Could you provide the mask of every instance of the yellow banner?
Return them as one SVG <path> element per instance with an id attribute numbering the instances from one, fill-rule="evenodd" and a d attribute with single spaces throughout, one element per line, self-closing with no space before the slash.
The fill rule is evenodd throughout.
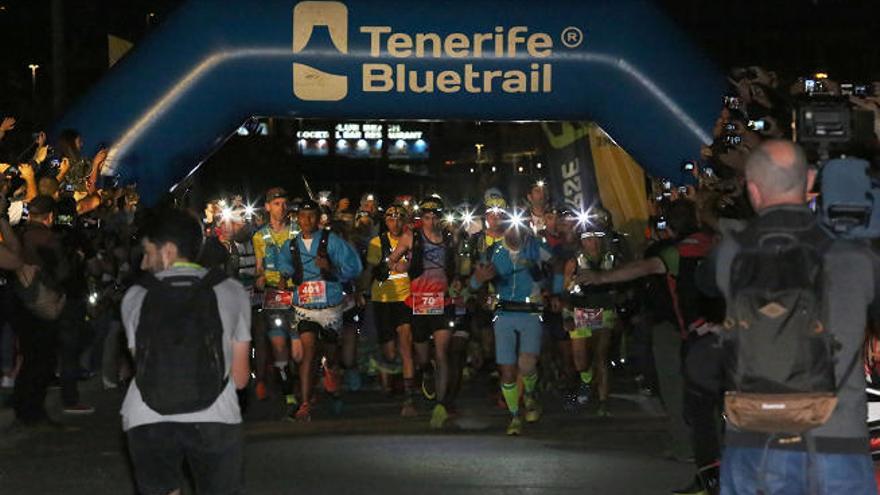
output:
<path id="1" fill-rule="evenodd" d="M 597 125 L 591 124 L 589 128 L 590 145 L 599 192 L 602 204 L 612 214 L 616 230 L 627 234 L 632 249 L 638 254 L 642 251 L 645 244 L 644 233 L 650 216 L 647 195 L 644 171 L 625 150 L 620 147 Z"/>

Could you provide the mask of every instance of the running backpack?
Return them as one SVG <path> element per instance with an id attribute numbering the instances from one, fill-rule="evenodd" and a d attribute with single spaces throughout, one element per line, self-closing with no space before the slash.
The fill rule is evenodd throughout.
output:
<path id="1" fill-rule="evenodd" d="M 732 424 L 744 430 L 772 433 L 800 434 L 825 423 L 831 416 L 837 404 L 835 372 L 836 343 L 827 326 L 827 308 L 824 287 L 825 279 L 823 257 L 833 240 L 815 224 L 803 231 L 771 232 L 750 229 L 736 237 L 741 249 L 732 261 L 724 340 L 726 373 L 729 382 L 725 400 L 725 413 Z"/>
<path id="2" fill-rule="evenodd" d="M 159 414 L 168 415 L 197 412 L 209 408 L 217 399 L 228 383 L 223 346 L 223 328 L 214 287 L 228 277 L 220 270 L 212 270 L 203 277 L 185 276 L 168 277 L 160 280 L 151 274 L 147 275 L 141 283 L 147 290 L 140 313 L 140 318 L 136 334 L 136 382 L 145 403 Z"/>
<path id="3" fill-rule="evenodd" d="M 411 258 L 408 271 L 408 276 L 410 280 L 414 280 L 421 276 L 424 272 L 425 268 L 424 245 L 426 241 L 422 232 L 420 229 L 414 229 L 412 233 L 412 246 L 410 250 L 410 254 Z M 445 250 L 444 268 L 446 276 L 449 281 L 453 280 L 455 276 L 455 258 L 456 254 L 453 248 L 453 234 L 447 230 L 444 230 L 442 236 L 442 245 Z"/>
<path id="4" fill-rule="evenodd" d="M 374 280 L 381 283 L 389 279 L 390 273 L 390 269 L 387 260 L 392 251 L 391 244 L 387 233 L 380 233 L 379 237 L 381 252 L 381 257 L 379 263 L 375 265 L 372 271 L 372 276 Z"/>
<path id="5" fill-rule="evenodd" d="M 336 278 L 333 274 L 332 263 L 328 254 L 328 246 L 330 234 L 329 230 L 321 229 L 316 232 L 320 236 L 316 256 L 316 258 L 326 258 L 331 265 L 327 270 L 321 270 L 321 278 L 326 281 L 331 281 Z M 290 247 L 294 270 L 292 280 L 296 286 L 303 283 L 304 279 L 304 271 L 298 239 L 298 237 L 291 240 Z"/>

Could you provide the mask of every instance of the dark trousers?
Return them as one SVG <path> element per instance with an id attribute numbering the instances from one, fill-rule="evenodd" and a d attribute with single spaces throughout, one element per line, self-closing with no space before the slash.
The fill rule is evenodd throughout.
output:
<path id="1" fill-rule="evenodd" d="M 722 369 L 724 357 L 716 336 L 711 334 L 698 338 L 692 333 L 684 347 L 685 392 L 684 405 L 685 417 L 692 430 L 695 462 L 699 468 L 716 462 L 721 457 L 720 438 L 721 411 L 723 407 L 722 388 Z"/>
<path id="2" fill-rule="evenodd" d="M 54 376 L 56 364 L 56 330 L 57 322 L 41 320 L 22 308 L 18 309 L 14 324 L 23 360 L 22 366 L 15 383 L 13 401 L 16 418 L 23 422 L 37 422 L 47 418 L 45 407 L 46 391 Z"/>
<path id="3" fill-rule="evenodd" d="M 79 359 L 83 349 L 84 338 L 88 332 L 85 319 L 86 310 L 85 301 L 80 298 L 69 298 L 58 321 L 58 349 L 61 367 L 60 378 L 62 401 L 65 406 L 70 406 L 78 404 L 80 399 L 78 387 L 78 381 L 80 373 L 80 364 Z"/>

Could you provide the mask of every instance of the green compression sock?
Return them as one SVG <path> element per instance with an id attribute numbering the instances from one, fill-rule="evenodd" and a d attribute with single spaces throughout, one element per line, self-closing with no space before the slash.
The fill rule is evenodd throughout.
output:
<path id="1" fill-rule="evenodd" d="M 537 372 L 533 370 L 532 372 L 524 376 L 523 375 L 523 380 L 525 391 L 526 396 L 532 396 L 535 390 L 537 383 L 538 377 Z"/>
<path id="2" fill-rule="evenodd" d="M 512 415 L 517 415 L 519 408 L 519 392 L 516 382 L 512 383 L 502 383 L 501 390 L 508 408 Z"/>
<path id="3" fill-rule="evenodd" d="M 581 381 L 586 384 L 591 384 L 593 378 L 593 374 L 591 370 L 587 370 L 589 371 L 583 371 L 579 373 Z"/>

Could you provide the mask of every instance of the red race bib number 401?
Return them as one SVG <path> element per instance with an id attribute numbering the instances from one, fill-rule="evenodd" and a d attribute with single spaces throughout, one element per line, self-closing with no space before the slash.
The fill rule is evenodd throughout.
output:
<path id="1" fill-rule="evenodd" d="M 300 305 L 321 304 L 327 304 L 326 285 L 325 281 L 306 281 L 298 286 L 298 299 Z"/>
<path id="2" fill-rule="evenodd" d="M 413 293 L 413 315 L 444 315 L 444 293 L 440 292 L 436 293 Z"/>

